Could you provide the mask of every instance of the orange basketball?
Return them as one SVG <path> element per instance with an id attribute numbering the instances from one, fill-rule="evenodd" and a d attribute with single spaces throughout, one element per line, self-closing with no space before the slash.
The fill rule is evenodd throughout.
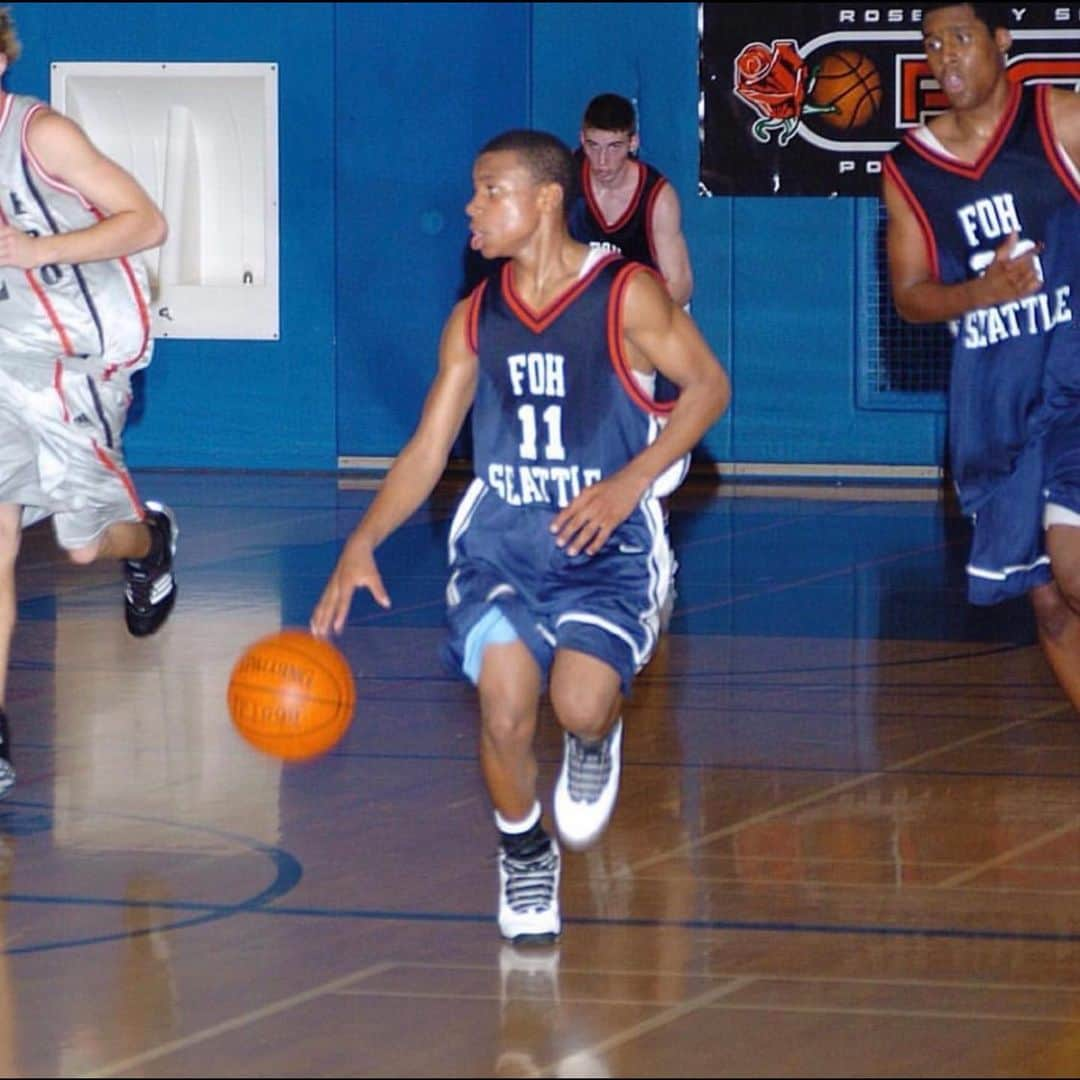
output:
<path id="1" fill-rule="evenodd" d="M 337 744 L 351 724 L 355 702 L 355 685 L 348 662 L 333 645 L 304 631 L 286 629 L 255 641 L 236 661 L 229 680 L 227 698 L 229 711 L 235 727 L 250 744 L 266 753 L 287 761 L 300 761 L 321 755 Z"/>
<path id="2" fill-rule="evenodd" d="M 847 49 L 824 56 L 819 65 L 810 98 L 812 105 L 831 109 L 814 116 L 829 125 L 846 130 L 863 126 L 876 115 L 883 95 L 880 75 L 873 61 L 868 57 L 854 50 Z"/>

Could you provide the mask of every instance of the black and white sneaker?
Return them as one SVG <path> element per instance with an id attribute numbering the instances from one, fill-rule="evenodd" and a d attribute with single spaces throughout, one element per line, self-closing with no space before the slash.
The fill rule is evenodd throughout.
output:
<path id="1" fill-rule="evenodd" d="M 552 838 L 547 849 L 530 860 L 513 859 L 504 849 L 499 852 L 499 899 L 498 926 L 503 937 L 518 944 L 545 944 L 553 942 L 561 931 L 559 903 L 560 858 L 558 844 Z"/>
<path id="2" fill-rule="evenodd" d="M 589 743 L 568 732 L 564 732 L 564 756 L 555 791 L 554 814 L 560 838 L 573 850 L 585 849 L 600 836 L 610 819 L 618 792 L 620 772 L 622 725 L 621 717 L 601 741 Z"/>
<path id="3" fill-rule="evenodd" d="M 170 614 L 176 598 L 176 588 L 172 570 L 179 532 L 173 512 L 164 504 L 147 501 L 145 521 L 160 538 L 160 547 L 156 544 L 157 553 L 138 560 L 125 560 L 125 612 L 127 627 L 131 635 L 139 637 L 151 635 L 158 630 Z"/>
<path id="4" fill-rule="evenodd" d="M 4 797 L 13 787 L 15 780 L 15 772 L 12 760 L 8 718 L 4 712 L 0 709 L 0 798 Z"/>

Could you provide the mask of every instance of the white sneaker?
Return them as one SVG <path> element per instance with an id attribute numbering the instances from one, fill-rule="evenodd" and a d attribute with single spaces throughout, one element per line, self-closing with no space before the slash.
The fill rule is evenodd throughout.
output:
<path id="1" fill-rule="evenodd" d="M 500 850 L 498 858 L 499 874 L 499 897 L 498 926 L 503 937 L 516 943 L 550 943 L 562 932 L 559 904 L 560 854 L 557 842 L 552 837 L 549 849 L 535 859 L 524 861 L 511 858 L 504 850 Z"/>
<path id="2" fill-rule="evenodd" d="M 588 743 L 568 732 L 564 732 L 564 757 L 555 790 L 554 813 L 559 835 L 568 847 L 579 850 L 588 846 L 599 837 L 605 828 L 613 811 L 618 791 L 620 770 L 622 721 L 620 717 L 603 739 L 596 743 Z"/>

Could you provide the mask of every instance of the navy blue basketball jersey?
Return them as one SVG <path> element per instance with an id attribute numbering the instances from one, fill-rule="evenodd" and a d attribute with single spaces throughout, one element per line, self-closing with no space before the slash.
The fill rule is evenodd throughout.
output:
<path id="1" fill-rule="evenodd" d="M 884 171 L 904 196 L 920 222 L 932 268 L 938 280 L 949 285 L 980 275 L 993 259 L 994 253 L 1009 233 L 1017 232 L 1021 241 L 1044 242 L 1048 220 L 1064 203 L 1080 199 L 1080 185 L 1063 152 L 1054 142 L 1048 114 L 1048 86 L 1021 88 L 1018 84 L 1011 89 L 1009 103 L 995 133 L 976 163 L 964 163 L 911 133 L 884 159 Z M 967 328 L 974 343 L 982 330 L 992 339 L 995 329 L 974 320 Z"/>
<path id="2" fill-rule="evenodd" d="M 977 162 L 969 165 L 909 135 L 886 159 L 884 168 L 920 220 L 932 268 L 943 283 L 950 284 L 980 275 L 992 261 L 996 249 L 1012 231 L 1019 234 L 1018 248 L 1032 244 L 1075 246 L 1078 239 L 1049 234 L 1048 225 L 1060 208 L 1080 199 L 1080 185 L 1053 139 L 1048 114 L 1047 86 L 1023 88 L 1016 85 L 996 132 Z M 1022 300 L 971 311 L 951 327 L 956 335 L 950 381 L 950 446 L 954 476 L 965 511 L 970 512 L 999 478 L 1008 473 L 1021 446 L 1030 435 L 1030 421 L 1042 395 L 1042 373 L 1048 333 L 1071 316 L 1069 283 L 1056 273 L 1038 293 Z M 1065 268 L 1065 261 L 1043 260 L 1046 266 Z"/>
<path id="3" fill-rule="evenodd" d="M 655 439 L 671 406 L 655 402 L 644 392 L 623 354 L 621 309 L 628 280 L 643 268 L 612 254 L 602 257 L 583 277 L 542 312 L 533 311 L 515 292 L 511 264 L 506 264 L 473 292 L 468 321 L 469 344 L 479 358 L 478 382 L 472 413 L 473 464 L 475 473 L 508 504 L 550 508 L 554 513 L 569 504 L 580 490 L 616 472 Z"/>
<path id="4" fill-rule="evenodd" d="M 581 166 L 580 189 L 571 205 L 568 224 L 571 235 L 581 242 L 604 246 L 654 269 L 659 269 L 652 233 L 652 215 L 655 202 L 667 181 L 665 177 L 649 164 L 638 161 L 638 184 L 625 211 L 615 222 L 606 222 L 592 194 L 588 160 L 580 148 L 574 153 Z"/>
<path id="5" fill-rule="evenodd" d="M 1017 255 L 1039 244 L 1043 287 L 1030 297 L 968 312 L 950 325 L 955 335 L 949 388 L 949 448 L 952 477 L 964 512 L 977 518 L 975 549 L 981 563 L 969 565 L 969 573 L 997 583 L 988 595 L 975 580 L 973 602 L 995 602 L 1008 596 L 1010 575 L 1015 576 L 1014 594 L 1030 587 L 1028 556 L 1040 546 L 1039 523 L 1031 508 L 1037 506 L 1040 479 L 1033 447 L 1048 421 L 1043 404 L 1046 357 L 1055 330 L 1072 321 L 1072 265 L 1080 237 L 1069 235 L 1060 211 L 1080 200 L 1080 182 L 1052 134 L 1047 86 L 1026 87 L 1014 86 L 998 128 L 977 161 L 968 165 L 912 133 L 885 159 L 884 170 L 919 220 L 933 274 L 946 285 L 981 276 L 1008 235 L 1018 233 Z M 1021 544 L 996 525 L 990 537 L 990 520 L 1006 523 L 1024 520 L 1027 539 Z"/>

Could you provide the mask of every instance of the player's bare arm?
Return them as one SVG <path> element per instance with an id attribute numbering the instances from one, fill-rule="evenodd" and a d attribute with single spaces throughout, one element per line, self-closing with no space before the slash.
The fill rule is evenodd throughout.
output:
<path id="1" fill-rule="evenodd" d="M 456 305 L 443 330 L 438 371 L 426 398 L 418 426 L 388 472 L 371 505 L 349 537 L 336 566 L 311 617 L 310 628 L 318 636 L 343 630 L 353 595 L 358 588 L 368 588 L 376 602 L 388 609 L 391 600 L 380 576 L 374 556 L 375 548 L 418 509 L 441 478 L 474 396 L 477 378 L 477 358 L 467 345 L 465 330 L 468 300 Z"/>
<path id="2" fill-rule="evenodd" d="M 75 264 L 125 256 L 162 244 L 168 232 L 165 219 L 148 194 L 128 172 L 97 150 L 77 124 L 53 110 L 43 109 L 30 121 L 27 138 L 30 151 L 46 173 L 78 191 L 85 199 L 105 215 L 104 219 L 91 227 L 59 235 L 30 236 L 14 227 L 0 227 L 0 264 L 29 269 L 53 263 Z"/>
<path id="3" fill-rule="evenodd" d="M 681 307 L 689 301 L 693 290 L 693 278 L 688 249 L 681 225 L 681 209 L 677 194 L 669 183 L 665 183 L 656 199 L 652 214 L 652 233 L 657 261 L 672 300 Z"/>
<path id="4" fill-rule="evenodd" d="M 943 284 L 934 276 L 922 230 L 914 213 L 896 186 L 886 177 L 883 189 L 888 214 L 887 237 L 888 262 L 891 288 L 896 309 L 905 320 L 913 323 L 942 322 L 960 317 L 972 310 L 1021 299 L 1038 291 L 1041 281 L 1036 261 L 1037 250 L 1030 250 L 1016 258 L 1013 254 L 1018 238 L 1013 233 L 998 247 L 993 261 L 982 276 L 954 284 Z"/>
<path id="5" fill-rule="evenodd" d="M 552 522 L 552 532 L 572 556 L 585 550 L 589 555 L 599 552 L 617 526 L 628 517 L 653 481 L 671 464 L 691 451 L 726 409 L 730 399 L 730 386 L 727 374 L 689 316 L 672 301 L 655 275 L 644 271 L 633 275 L 624 300 L 624 346 L 631 364 L 643 372 L 659 371 L 681 389 L 678 399 L 660 436 L 619 472 L 583 490 Z"/>

